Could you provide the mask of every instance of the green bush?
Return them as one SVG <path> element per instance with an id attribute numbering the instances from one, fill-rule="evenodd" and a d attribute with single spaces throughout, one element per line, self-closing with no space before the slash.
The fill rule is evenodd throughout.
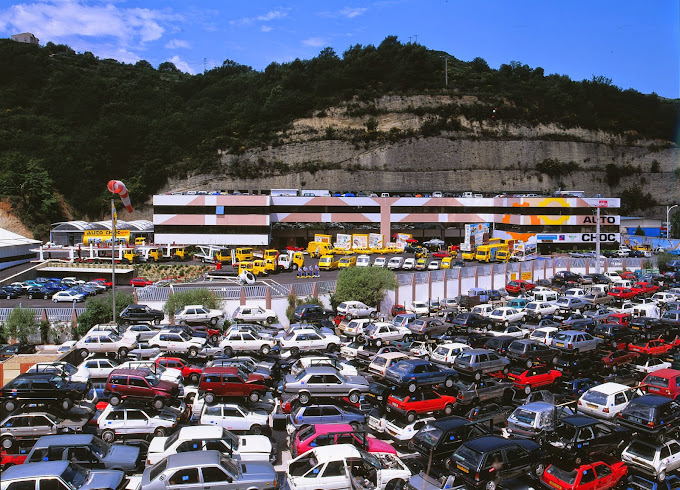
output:
<path id="1" fill-rule="evenodd" d="M 658 254 L 657 259 L 657 263 L 660 273 L 664 273 L 670 270 L 667 266 L 668 262 L 675 259 L 674 255 L 664 252 Z"/>
<path id="2" fill-rule="evenodd" d="M 298 298 L 293 294 L 289 294 L 288 299 L 288 305 L 286 311 L 286 315 L 290 323 L 294 323 L 294 312 L 296 307 L 305 304 L 315 304 L 323 306 L 322 302 L 317 298 L 311 296 L 304 298 Z"/>
<path id="3" fill-rule="evenodd" d="M 32 310 L 20 307 L 15 307 L 9 314 L 5 323 L 6 333 L 8 337 L 17 339 L 20 343 L 28 343 L 29 337 L 36 334 L 38 331 L 38 323 Z"/>
<path id="4" fill-rule="evenodd" d="M 331 304 L 334 309 L 340 302 L 353 300 L 360 301 L 370 306 L 377 306 L 384 297 L 386 291 L 396 289 L 398 285 L 394 272 L 390 270 L 381 268 L 373 268 L 353 267 L 342 270 L 338 275 L 336 289 L 335 293 L 331 295 Z"/>
<path id="5" fill-rule="evenodd" d="M 90 328 L 97 324 L 108 323 L 112 321 L 113 311 L 113 297 L 111 293 L 103 297 L 93 297 L 86 300 L 85 305 L 85 311 L 78 317 L 77 328 L 75 332 L 71 332 L 77 337 L 79 337 L 86 333 Z M 133 294 L 128 293 L 116 292 L 116 323 L 122 323 L 119 315 L 126 307 L 134 302 Z"/>

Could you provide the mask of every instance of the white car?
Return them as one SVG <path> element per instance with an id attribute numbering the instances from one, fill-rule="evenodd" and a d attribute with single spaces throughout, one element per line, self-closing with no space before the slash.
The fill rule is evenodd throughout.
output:
<path id="1" fill-rule="evenodd" d="M 418 315 L 429 315 L 429 306 L 427 302 L 418 300 L 408 302 L 405 307 L 406 311 Z"/>
<path id="2" fill-rule="evenodd" d="M 487 318 L 488 318 L 497 324 L 502 324 L 508 327 L 509 323 L 520 322 L 524 319 L 525 314 L 523 310 L 518 309 L 509 307 L 501 307 L 493 310 L 491 314 L 489 314 Z"/>
<path id="3" fill-rule="evenodd" d="M 387 265 L 387 258 L 383 256 L 378 256 L 374 261 L 372 265 L 374 267 L 380 267 L 385 268 Z"/>
<path id="4" fill-rule="evenodd" d="M 677 296 L 674 294 L 667 292 L 658 292 L 653 295 L 651 299 L 661 305 L 665 304 L 665 303 L 677 301 Z"/>
<path id="5" fill-rule="evenodd" d="M 387 425 L 387 420 L 385 412 L 378 408 L 374 408 L 374 409 L 370 411 L 366 418 L 368 427 L 374 434 L 384 433 Z"/>
<path id="6" fill-rule="evenodd" d="M 540 321 L 544 316 L 554 314 L 558 310 L 558 306 L 556 304 L 547 302 L 539 301 L 533 301 L 526 304 L 525 309 L 524 307 L 525 316 L 528 317 L 534 318 Z"/>
<path id="7" fill-rule="evenodd" d="M 238 436 L 219 426 L 213 425 L 200 425 L 181 428 L 169 437 L 154 437 L 149 445 L 147 454 L 146 465 L 150 466 L 159 462 L 164 458 L 172 454 L 194 451 L 217 450 L 229 457 L 239 461 L 262 461 L 269 462 L 272 458 L 273 447 L 269 437 L 262 435 L 244 435 Z"/>
<path id="8" fill-rule="evenodd" d="M 674 439 L 668 440 L 662 443 L 658 443 L 638 438 L 634 438 L 630 443 L 621 453 L 621 460 L 632 468 L 639 468 L 644 473 L 651 474 L 655 476 L 658 481 L 663 482 L 668 474 L 680 468 L 680 443 Z"/>
<path id="9" fill-rule="evenodd" d="M 198 422 L 202 425 L 215 425 L 233 432 L 247 432 L 251 434 L 258 435 L 262 434 L 264 430 L 270 426 L 269 420 L 269 416 L 265 410 L 258 409 L 250 410 L 238 404 L 228 403 L 218 403 L 214 405 L 204 405 Z"/>
<path id="10" fill-rule="evenodd" d="M 630 362 L 629 367 L 636 371 L 648 374 L 662 369 L 668 369 L 672 367 L 671 363 L 658 358 L 651 357 L 645 358 L 646 357 L 641 357 Z"/>
<path id="11" fill-rule="evenodd" d="M 415 268 L 416 262 L 415 258 L 407 258 L 403 261 L 402 268 L 404 270 L 414 270 Z"/>
<path id="12" fill-rule="evenodd" d="M 398 270 L 402 268 L 404 261 L 405 260 L 401 257 L 391 257 L 387 263 L 386 267 L 391 270 Z"/>
<path id="13" fill-rule="evenodd" d="M 608 382 L 589 389 L 579 398 L 578 405 L 578 411 L 598 418 L 613 419 L 625 408 L 632 399 L 638 396 L 635 389 L 628 386 L 612 382 Z"/>
<path id="14" fill-rule="evenodd" d="M 541 327 L 536 329 L 530 334 L 529 339 L 536 341 L 541 342 L 547 345 L 551 345 L 551 341 L 554 336 L 559 330 L 557 327 Z"/>
<path id="15" fill-rule="evenodd" d="M 370 261 L 370 257 L 367 255 L 360 255 L 357 257 L 356 266 L 359 267 L 367 267 L 371 265 Z"/>
<path id="16" fill-rule="evenodd" d="M 619 305 L 621 306 L 611 308 L 614 312 L 619 313 L 627 313 L 632 314 L 634 310 L 635 306 L 637 306 L 637 304 L 629 300 L 625 300 Z"/>
<path id="17" fill-rule="evenodd" d="M 343 344 L 340 348 L 340 356 L 347 360 L 351 360 L 356 358 L 359 351 L 365 350 L 365 344 L 357 341 L 353 341 L 348 344 Z"/>
<path id="18" fill-rule="evenodd" d="M 85 300 L 85 295 L 81 293 L 77 293 L 72 291 L 67 290 L 65 291 L 61 291 L 57 292 L 52 296 L 52 300 L 54 303 L 63 302 L 81 302 Z"/>
<path id="19" fill-rule="evenodd" d="M 173 431 L 178 423 L 177 417 L 168 412 L 152 410 L 148 410 L 144 408 L 113 407 L 112 405 L 108 405 L 97 419 L 97 425 L 100 433 L 100 437 L 107 443 L 111 443 L 119 436 L 136 435 L 134 436 L 152 434 L 156 436 L 163 436 Z"/>
<path id="20" fill-rule="evenodd" d="M 292 364 L 290 373 L 295 376 L 309 367 L 331 367 L 337 370 L 342 376 L 358 376 L 359 374 L 357 369 L 353 366 L 345 362 L 344 362 L 324 356 L 310 356 L 306 357 L 302 357 Z"/>
<path id="21" fill-rule="evenodd" d="M 314 330 L 310 329 L 303 329 L 301 330 L 295 330 L 291 331 L 278 340 L 281 351 L 288 351 L 291 355 L 296 356 L 305 351 L 313 351 L 317 350 L 333 352 L 341 345 L 340 338 L 335 335 L 325 335 L 318 333 Z"/>
<path id="22" fill-rule="evenodd" d="M 66 353 L 73 349 L 77 341 L 73 340 L 63 342 L 61 345 L 60 344 L 57 350 L 57 353 L 61 355 Z"/>
<path id="23" fill-rule="evenodd" d="M 530 334 L 530 330 L 514 325 L 505 326 L 501 323 L 497 323 L 486 330 L 482 329 L 488 336 L 498 337 L 505 336 L 513 337 L 521 339 L 524 338 L 528 338 Z"/>
<path id="24" fill-rule="evenodd" d="M 366 343 L 380 348 L 385 342 L 394 341 L 398 341 L 411 334 L 410 329 L 406 327 L 393 325 L 387 322 L 373 322 L 364 329 L 364 338 Z"/>
<path id="25" fill-rule="evenodd" d="M 459 306 L 459 302 L 457 298 L 445 298 L 440 300 L 440 311 L 445 309 L 448 308 L 458 308 Z"/>
<path id="26" fill-rule="evenodd" d="M 445 343 L 438 346 L 436 348 L 430 357 L 432 361 L 452 366 L 456 358 L 462 351 L 472 349 L 472 347 L 466 344 L 453 342 L 451 343 Z"/>
<path id="27" fill-rule="evenodd" d="M 88 358 L 81 363 L 78 367 L 79 369 L 87 369 L 90 374 L 90 378 L 95 379 L 108 379 L 110 372 L 119 367 L 118 363 L 109 359 L 96 359 Z"/>
<path id="28" fill-rule="evenodd" d="M 210 309 L 200 305 L 188 305 L 175 313 L 175 320 L 181 325 L 185 325 L 189 323 L 209 323 L 215 326 L 218 322 L 223 320 L 225 315 L 223 311 L 218 309 Z"/>
<path id="29" fill-rule="evenodd" d="M 403 487 L 410 477 L 412 473 L 397 456 L 389 453 L 366 453 L 349 444 L 336 445 L 317 447 L 299 456 L 288 463 L 287 474 L 287 485 L 292 490 L 313 490 L 323 488 L 334 489 L 371 488 L 379 490 Z M 355 487 L 351 480 L 362 480 L 361 487 Z"/>
<path id="30" fill-rule="evenodd" d="M 621 282 L 623 281 L 623 277 L 622 279 L 617 272 L 609 271 L 603 273 L 605 276 L 609 278 L 612 283 L 616 283 Z"/>
<path id="31" fill-rule="evenodd" d="M 359 318 L 368 317 L 375 318 L 377 315 L 377 309 L 369 306 L 359 301 L 346 301 L 339 304 L 336 310 L 338 315 L 344 315 L 351 318 Z"/>
<path id="32" fill-rule="evenodd" d="M 567 297 L 577 297 L 583 299 L 586 295 L 587 294 L 585 290 L 581 288 L 570 288 L 565 291 L 564 296 Z"/>
<path id="33" fill-rule="evenodd" d="M 48 362 L 39 362 L 28 368 L 27 373 L 42 373 L 53 374 L 70 379 L 73 382 L 82 382 L 87 383 L 90 379 L 91 376 L 89 370 L 85 367 L 81 365 L 77 367 L 67 362 L 61 361 L 52 361 Z"/>
<path id="34" fill-rule="evenodd" d="M 441 264 L 440 261 L 436 260 L 429 262 L 427 268 L 429 270 L 438 270 L 441 268 Z"/>
<path id="35" fill-rule="evenodd" d="M 276 341 L 270 337 L 261 337 L 251 332 L 245 331 L 233 331 L 220 342 L 219 347 L 223 351 L 225 355 L 230 356 L 235 352 L 258 352 L 264 355 L 268 355 L 271 351 Z"/>
<path id="36" fill-rule="evenodd" d="M 262 322 L 273 323 L 277 320 L 277 316 L 273 309 L 265 309 L 259 306 L 240 306 L 232 313 L 232 320 L 239 322 Z"/>
<path id="37" fill-rule="evenodd" d="M 163 330 L 148 341 L 149 347 L 157 347 L 162 351 L 166 352 L 187 353 L 194 358 L 207 342 L 207 339 L 203 338 L 189 336 L 186 332 L 175 332 Z"/>
<path id="38" fill-rule="evenodd" d="M 132 337 L 136 337 L 137 341 L 142 342 L 146 342 L 157 334 L 158 330 L 153 328 L 147 324 L 140 323 L 142 324 L 132 324 L 128 326 L 123 334 L 125 336 Z"/>
<path id="39" fill-rule="evenodd" d="M 396 445 L 406 445 L 419 430 L 423 428 L 426 424 L 435 420 L 432 416 L 420 418 L 410 423 L 400 417 L 392 419 L 388 419 L 385 428 L 384 432 L 392 438 Z"/>
<path id="40" fill-rule="evenodd" d="M 379 377 L 384 377 L 386 370 L 391 366 L 402 360 L 409 359 L 408 355 L 402 352 L 387 352 L 385 353 L 375 355 L 368 367 L 368 372 L 376 375 Z"/>
<path id="41" fill-rule="evenodd" d="M 358 337 L 364 335 L 364 328 L 370 324 L 374 320 L 367 318 L 354 318 L 349 320 L 345 319 L 342 321 L 338 327 L 338 330 L 348 337 Z"/>
<path id="42" fill-rule="evenodd" d="M 481 304 L 476 306 L 470 311 L 473 313 L 478 314 L 482 316 L 487 317 L 496 309 L 493 305 L 489 304 Z"/>
<path id="43" fill-rule="evenodd" d="M 124 357 L 134 348 L 135 342 L 135 338 L 125 337 L 122 338 L 113 333 L 107 332 L 96 332 L 85 336 L 76 342 L 74 347 L 83 359 L 87 358 L 92 353 L 117 353 L 120 357 Z"/>

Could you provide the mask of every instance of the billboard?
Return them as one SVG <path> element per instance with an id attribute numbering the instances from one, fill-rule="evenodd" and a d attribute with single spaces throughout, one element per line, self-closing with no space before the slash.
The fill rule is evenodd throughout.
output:
<path id="1" fill-rule="evenodd" d="M 597 240 L 597 233 L 572 233 L 540 234 L 540 233 L 535 236 L 538 243 L 595 243 Z M 599 239 L 601 243 L 611 243 L 620 242 L 620 233 L 600 233 Z"/>
<path id="2" fill-rule="evenodd" d="M 347 250 L 350 250 L 352 245 L 352 236 L 347 234 L 337 234 L 335 245 L 336 248 Z"/>
<path id="3" fill-rule="evenodd" d="M 490 235 L 490 228 L 489 223 L 481 223 L 477 224 L 465 224 L 465 238 L 464 243 L 461 244 L 460 249 L 463 251 L 469 251 L 481 245 L 488 243 Z"/>
<path id="4" fill-rule="evenodd" d="M 83 233 L 83 244 L 94 243 L 110 243 L 112 240 L 112 230 L 85 230 Z M 116 230 L 116 234 L 117 242 L 122 242 L 129 243 L 130 239 L 130 230 Z"/>
<path id="5" fill-rule="evenodd" d="M 412 238 L 412 234 L 401 233 L 398 233 L 394 236 L 396 236 L 396 242 L 397 248 L 403 250 L 406 246 L 408 244 L 407 240 L 411 240 Z"/>
<path id="6" fill-rule="evenodd" d="M 384 239 L 383 235 L 379 234 L 371 233 L 370 235 L 369 233 L 369 238 L 368 245 L 369 243 L 369 248 L 374 249 L 380 249 L 384 248 Z"/>
<path id="7" fill-rule="evenodd" d="M 361 234 L 353 234 L 352 237 L 352 249 L 367 249 L 369 242 L 369 235 Z"/>
<path id="8" fill-rule="evenodd" d="M 314 240 L 315 242 L 326 243 L 330 244 L 332 239 L 331 235 L 314 234 Z"/>

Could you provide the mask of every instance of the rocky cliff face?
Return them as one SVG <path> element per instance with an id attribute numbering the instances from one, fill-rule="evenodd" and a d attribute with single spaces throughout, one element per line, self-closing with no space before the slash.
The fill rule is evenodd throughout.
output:
<path id="1" fill-rule="evenodd" d="M 278 145 L 245 152 L 239 155 L 222 154 L 220 164 L 212 174 L 193 175 L 169 181 L 166 191 L 182 191 L 194 189 L 253 190 L 280 188 L 328 189 L 336 191 L 369 191 L 398 193 L 439 191 L 448 192 L 474 191 L 495 193 L 538 192 L 550 193 L 559 188 L 581 190 L 591 195 L 620 196 L 629 201 L 628 206 L 638 214 L 665 218 L 665 205 L 680 201 L 680 149 L 671 142 L 636 139 L 635 134 L 615 135 L 598 131 L 543 125 L 529 127 L 508 125 L 501 120 L 475 124 L 460 117 L 442 128 L 440 112 L 451 104 L 470 104 L 476 101 L 471 97 L 418 96 L 406 97 L 391 96 L 365 103 L 353 102 L 318 113 L 315 117 L 295 121 L 290 129 L 281 133 Z M 649 203 L 647 192 L 656 202 Z"/>

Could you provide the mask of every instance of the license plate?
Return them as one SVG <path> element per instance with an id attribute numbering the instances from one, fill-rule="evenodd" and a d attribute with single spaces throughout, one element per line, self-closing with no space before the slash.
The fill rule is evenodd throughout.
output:
<path id="1" fill-rule="evenodd" d="M 597 409 L 598 407 L 596 405 L 588 403 L 586 403 L 586 406 L 592 409 Z"/>
<path id="2" fill-rule="evenodd" d="M 605 338 L 604 335 L 600 334 L 599 334 L 597 335 L 596 336 L 596 337 L 604 339 Z M 551 481 L 550 483 L 552 483 Z"/>
<path id="3" fill-rule="evenodd" d="M 564 368 L 559 366 L 556 366 L 555 369 L 562 372 L 563 370 L 564 372 Z"/>
<path id="4" fill-rule="evenodd" d="M 549 481 L 549 484 L 553 487 L 559 490 L 562 490 L 563 488 L 562 486 L 558 484 L 551 481 Z"/>
<path id="5" fill-rule="evenodd" d="M 640 327 L 636 326 L 631 327 L 635 330 L 640 330 Z"/>
<path id="6" fill-rule="evenodd" d="M 463 466 L 459 464 L 457 464 L 457 468 L 462 471 L 466 473 L 469 473 L 469 470 Z"/>
<path id="7" fill-rule="evenodd" d="M 556 345 L 559 347 L 564 347 L 564 343 L 557 342 Z"/>

